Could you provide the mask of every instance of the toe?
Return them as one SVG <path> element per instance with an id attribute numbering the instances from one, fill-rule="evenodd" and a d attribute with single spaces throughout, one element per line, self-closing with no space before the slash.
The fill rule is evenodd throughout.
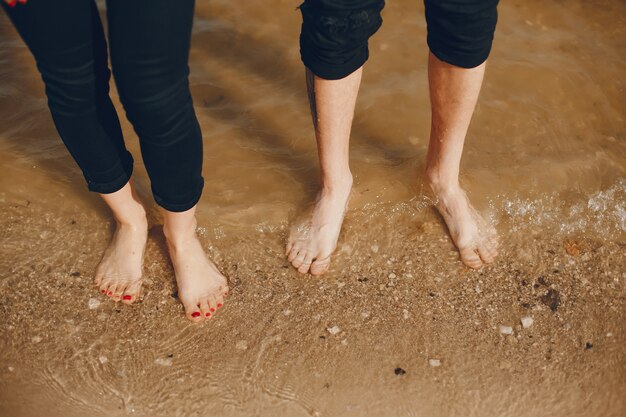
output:
<path id="1" fill-rule="evenodd" d="M 291 262 L 295 259 L 300 251 L 300 246 L 296 244 L 297 245 L 293 245 L 288 255 L 288 261 Z"/>
<path id="2" fill-rule="evenodd" d="M 204 299 L 200 304 L 200 308 L 201 316 L 206 318 L 210 318 L 212 316 L 212 312 L 211 314 L 209 304 L 208 300 Z"/>
<path id="3" fill-rule="evenodd" d="M 302 263 L 297 269 L 299 273 L 305 274 L 308 272 L 311 266 L 313 258 L 310 254 L 307 253 Z"/>
<path id="4" fill-rule="evenodd" d="M 109 296 L 110 297 L 114 294 L 115 286 L 113 283 L 109 282 L 105 282 L 104 281 L 103 286 L 105 290 L 105 295 Z"/>
<path id="5" fill-rule="evenodd" d="M 494 261 L 498 254 L 498 249 L 497 242 L 494 243 L 496 244 L 489 244 L 485 246 L 485 249 L 488 254 L 488 256 Z"/>
<path id="6" fill-rule="evenodd" d="M 202 316 L 200 307 L 196 304 L 188 304 L 184 306 L 186 318 L 191 321 L 196 323 L 202 321 Z"/>
<path id="7" fill-rule="evenodd" d="M 493 262 L 495 259 L 495 257 L 492 251 L 491 252 L 487 246 L 482 246 L 478 248 L 478 253 L 480 257 L 483 262 L 488 264 Z"/>
<path id="8" fill-rule="evenodd" d="M 212 296 L 210 297 L 208 297 L 209 311 L 213 316 L 216 311 L 217 311 L 218 307 L 218 302 L 216 298 Z M 221 307 L 221 303 L 219 303 L 220 305 Z"/>
<path id="9" fill-rule="evenodd" d="M 286 245 L 285 255 L 288 256 L 292 249 L 294 245 L 292 241 L 290 240 L 289 239 Z"/>
<path id="10" fill-rule="evenodd" d="M 469 247 L 467 248 L 460 249 L 460 253 L 462 261 L 468 266 L 474 269 L 478 269 L 482 267 L 482 262 L 478 254 L 474 248 Z"/>
<path id="11" fill-rule="evenodd" d="M 113 289 L 111 290 L 113 294 L 112 293 L 112 298 L 117 301 L 121 300 L 123 294 L 126 287 L 126 283 L 122 283 L 112 286 Z"/>
<path id="12" fill-rule="evenodd" d="M 329 268 L 331 259 L 331 256 L 330 256 L 320 259 L 316 259 L 311 265 L 310 270 L 312 275 L 321 275 L 325 273 Z"/>
<path id="13" fill-rule="evenodd" d="M 224 303 L 223 293 L 222 291 L 218 291 L 214 296 L 216 304 L 216 306 L 218 309 L 222 307 Z"/>
<path id="14" fill-rule="evenodd" d="M 307 254 L 307 251 L 303 250 L 301 250 L 292 262 L 292 265 L 297 269 L 302 265 L 304 261 Z"/>
<path id="15" fill-rule="evenodd" d="M 139 296 L 140 289 L 141 285 L 141 282 L 136 282 L 138 283 L 134 283 L 127 286 L 122 296 L 122 302 L 126 304 L 131 304 L 136 301 Z"/>

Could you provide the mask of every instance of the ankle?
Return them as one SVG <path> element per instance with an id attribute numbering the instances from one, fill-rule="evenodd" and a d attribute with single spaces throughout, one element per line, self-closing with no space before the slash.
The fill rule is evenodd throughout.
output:
<path id="1" fill-rule="evenodd" d="M 341 175 L 332 178 L 322 178 L 322 192 L 329 195 L 342 194 L 351 189 L 353 182 L 352 172 L 348 171 Z"/>
<path id="2" fill-rule="evenodd" d="M 454 192 L 460 189 L 457 175 L 447 175 L 439 170 L 427 168 L 425 174 L 425 184 L 436 194 L 449 194 Z"/>
<path id="3" fill-rule="evenodd" d="M 114 215 L 116 223 L 120 227 L 129 228 L 133 230 L 143 230 L 147 229 L 148 223 L 145 209 L 140 204 L 134 207 L 130 207 L 124 211 L 123 215 Z"/>
<path id="4" fill-rule="evenodd" d="M 163 226 L 163 230 L 168 246 L 174 249 L 185 246 L 189 241 L 196 238 L 196 232 L 197 222 L 194 216 L 192 221 L 184 224 L 178 223 L 174 225 L 165 222 Z"/>

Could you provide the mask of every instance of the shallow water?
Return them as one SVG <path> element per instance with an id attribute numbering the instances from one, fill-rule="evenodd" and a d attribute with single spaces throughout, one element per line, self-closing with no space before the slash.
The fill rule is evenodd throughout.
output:
<path id="1" fill-rule="evenodd" d="M 158 226 L 153 228 L 147 256 L 144 302 L 131 308 L 104 302 L 91 311 L 87 301 L 98 296 L 88 283 L 110 233 L 110 216 L 97 197 L 87 192 L 80 174 L 57 136 L 48 113 L 42 85 L 31 57 L 3 14 L 0 18 L 0 171 L 1 237 L 0 416 L 36 416 L 110 415 L 341 416 L 442 416 L 619 415 L 626 410 L 625 332 L 626 158 L 625 92 L 626 4 L 618 1 L 508 1 L 501 4 L 499 25 L 479 104 L 470 129 L 462 165 L 462 180 L 476 206 L 496 224 L 504 244 L 499 263 L 478 273 L 464 270 L 430 201 L 419 192 L 429 130 L 424 9 L 419 2 L 387 2 L 382 30 L 372 39 L 351 139 L 351 163 L 356 183 L 332 271 L 322 279 L 298 276 L 281 257 L 288 223 L 313 200 L 317 184 L 317 159 L 297 42 L 300 18 L 293 1 L 235 3 L 223 1 L 198 2 L 191 57 L 191 87 L 205 142 L 205 190 L 199 208 L 202 242 L 233 285 L 232 299 L 219 318 L 199 327 L 183 322 Z M 122 121 L 128 147 L 136 158 L 137 181 L 147 201 L 152 201 L 136 138 L 128 122 Z M 556 312 L 544 300 L 548 289 L 557 290 L 561 301 Z M 530 330 L 516 328 L 522 315 L 533 315 L 536 324 Z M 516 334 L 504 337 L 497 332 L 501 324 L 513 325 Z M 441 367 L 430 368 L 428 358 L 442 359 Z M 327 331 L 335 325 L 342 329 L 336 336 Z M 395 375 L 398 366 L 408 373 Z"/>

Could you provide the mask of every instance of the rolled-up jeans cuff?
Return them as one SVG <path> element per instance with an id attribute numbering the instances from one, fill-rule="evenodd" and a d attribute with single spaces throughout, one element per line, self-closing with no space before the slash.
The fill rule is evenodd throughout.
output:
<path id="1" fill-rule="evenodd" d="M 126 185 L 132 176 L 134 160 L 129 152 L 126 152 L 125 159 L 110 170 L 110 175 L 107 175 L 107 179 L 103 179 L 101 174 L 97 176 L 101 177 L 96 180 L 93 178 L 85 175 L 85 177 L 89 191 L 104 194 L 109 194 L 118 191 Z"/>

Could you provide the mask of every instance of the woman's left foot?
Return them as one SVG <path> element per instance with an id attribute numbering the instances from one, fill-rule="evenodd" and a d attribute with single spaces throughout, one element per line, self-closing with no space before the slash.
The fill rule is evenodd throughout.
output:
<path id="1" fill-rule="evenodd" d="M 178 295 L 185 309 L 185 315 L 191 322 L 199 322 L 213 317 L 218 309 L 222 307 L 224 300 L 229 290 L 226 279 L 209 259 L 196 235 L 194 222 L 192 230 L 188 230 L 183 233 L 180 231 L 174 232 L 163 227 L 170 256 L 174 267 L 178 288 Z"/>

